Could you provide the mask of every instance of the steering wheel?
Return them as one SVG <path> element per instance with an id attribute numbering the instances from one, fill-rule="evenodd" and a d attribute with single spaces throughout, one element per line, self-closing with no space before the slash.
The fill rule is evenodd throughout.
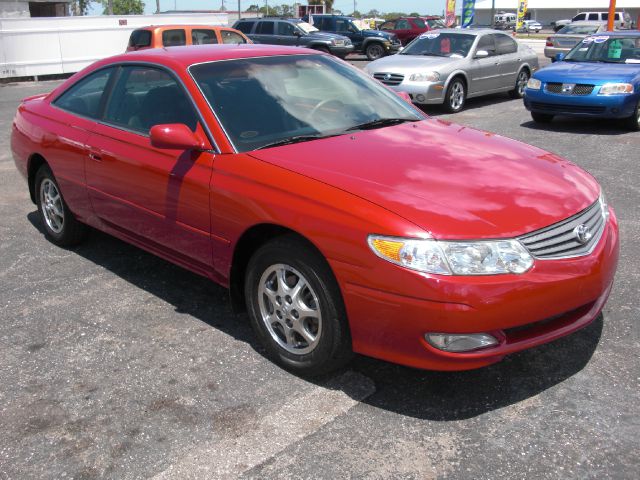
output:
<path id="1" fill-rule="evenodd" d="M 333 98 L 329 99 L 325 99 L 321 101 L 315 106 L 313 108 L 310 112 L 309 115 L 309 119 L 313 119 L 320 110 L 324 107 L 333 103 L 335 103 L 338 108 L 341 108 L 344 104 L 340 100 Z"/>

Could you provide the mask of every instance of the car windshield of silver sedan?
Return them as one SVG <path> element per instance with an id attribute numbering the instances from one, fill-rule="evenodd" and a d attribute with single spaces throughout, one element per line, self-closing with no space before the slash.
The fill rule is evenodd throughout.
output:
<path id="1" fill-rule="evenodd" d="M 453 57 L 465 57 L 467 56 L 475 38 L 474 35 L 455 33 L 428 32 L 419 36 L 404 49 L 401 53 L 403 55 L 419 55 L 430 56 Z"/>
<path id="2" fill-rule="evenodd" d="M 603 35 L 587 37 L 575 46 L 566 56 L 563 60 L 571 62 L 592 62 L 615 63 L 627 63 L 640 64 L 640 34 L 637 36 L 629 36 L 619 37 Z"/>
<path id="3" fill-rule="evenodd" d="M 592 34 L 597 32 L 599 28 L 599 25 L 573 25 L 569 24 L 571 25 L 567 25 L 558 31 L 557 34 L 566 34 L 583 35 L 587 35 Z"/>
<path id="4" fill-rule="evenodd" d="M 237 151 L 242 152 L 340 135 L 357 130 L 373 129 L 401 123 L 418 121 L 424 119 L 415 109 L 400 97 L 356 69 L 326 55 L 284 55 L 205 63 L 192 66 L 189 70 Z"/>

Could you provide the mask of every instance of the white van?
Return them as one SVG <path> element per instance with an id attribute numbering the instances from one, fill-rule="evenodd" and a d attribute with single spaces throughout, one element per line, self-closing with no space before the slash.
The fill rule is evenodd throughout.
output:
<path id="1" fill-rule="evenodd" d="M 608 17 L 609 13 L 606 11 L 601 11 L 597 12 L 582 12 L 573 17 L 571 21 L 573 22 L 580 21 L 608 21 Z M 626 12 L 615 12 L 614 23 L 615 27 L 620 28 L 630 28 L 632 21 L 630 14 Z"/>
<path id="2" fill-rule="evenodd" d="M 509 29 L 514 27 L 516 23 L 517 19 L 517 15 L 514 13 L 499 13 L 494 15 L 494 25 L 496 29 Z"/>

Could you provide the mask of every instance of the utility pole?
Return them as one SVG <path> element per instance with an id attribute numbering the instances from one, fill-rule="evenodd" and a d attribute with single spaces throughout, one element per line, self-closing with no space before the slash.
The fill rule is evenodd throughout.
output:
<path id="1" fill-rule="evenodd" d="M 492 29 L 493 28 L 495 27 L 495 0 L 492 0 L 490 16 L 491 20 L 490 24 Z"/>
<path id="2" fill-rule="evenodd" d="M 160 12 L 160 0 L 156 0 L 156 14 L 159 14 Z"/>
<path id="3" fill-rule="evenodd" d="M 240 21 L 241 17 L 241 0 L 238 0 L 238 18 Z"/>

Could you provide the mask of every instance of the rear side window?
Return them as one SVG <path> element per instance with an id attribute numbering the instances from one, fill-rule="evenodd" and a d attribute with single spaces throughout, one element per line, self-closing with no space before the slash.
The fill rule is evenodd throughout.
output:
<path id="1" fill-rule="evenodd" d="M 415 18 L 414 20 L 413 18 L 413 22 L 416 27 L 421 29 L 426 27 L 424 20 L 419 18 Z"/>
<path id="2" fill-rule="evenodd" d="M 272 21 L 261 21 L 263 22 L 259 22 L 256 30 L 256 34 L 265 34 L 270 35 L 274 34 L 274 22 Z"/>
<path id="3" fill-rule="evenodd" d="M 147 47 L 151 46 L 151 32 L 147 30 L 136 30 L 131 33 L 129 43 L 129 47 L 135 47 L 140 48 Z"/>
<path id="4" fill-rule="evenodd" d="M 105 121 L 142 133 L 147 134 L 152 126 L 162 124 L 180 123 L 188 126 L 194 132 L 197 124 L 197 117 L 192 105 L 184 90 L 171 75 L 161 69 L 139 66 L 127 66 L 122 68 L 122 72 L 114 87 L 104 117 Z"/>
<path id="5" fill-rule="evenodd" d="M 478 44 L 476 51 L 480 50 L 484 50 L 488 52 L 490 56 L 496 54 L 496 49 L 493 35 L 486 35 L 481 37 Z"/>
<path id="6" fill-rule="evenodd" d="M 227 30 L 221 30 L 220 33 L 222 40 L 222 44 L 245 44 L 246 42 L 245 38 L 236 32 L 231 31 Z"/>
<path id="7" fill-rule="evenodd" d="M 495 36 L 496 46 L 498 54 L 506 54 L 513 53 L 517 52 L 518 47 L 516 42 L 511 37 L 504 35 L 500 34 Z"/>
<path id="8" fill-rule="evenodd" d="M 162 40 L 163 46 L 167 47 L 176 46 L 181 46 L 186 45 L 186 35 L 184 29 L 175 29 L 173 30 L 167 30 L 162 33 Z"/>
<path id="9" fill-rule="evenodd" d="M 252 33 L 251 32 L 254 22 L 248 21 L 241 21 L 235 25 L 234 28 L 246 34 Z"/>
<path id="10" fill-rule="evenodd" d="M 588 16 L 588 20 L 599 20 L 599 17 L 598 13 L 590 13 Z"/>
<path id="11" fill-rule="evenodd" d="M 97 119 L 99 118 L 104 93 L 110 77 L 115 68 L 107 68 L 91 74 L 79 81 L 54 101 L 53 104 L 62 109 L 80 115 Z"/>
<path id="12" fill-rule="evenodd" d="M 407 30 L 411 28 L 409 23 L 408 20 L 404 19 L 400 19 L 402 20 L 398 20 L 396 24 L 396 29 L 399 30 Z"/>
<path id="13" fill-rule="evenodd" d="M 217 44 L 218 42 L 215 31 L 208 29 L 193 29 L 191 34 L 192 38 L 192 44 L 195 45 L 213 44 Z"/>

